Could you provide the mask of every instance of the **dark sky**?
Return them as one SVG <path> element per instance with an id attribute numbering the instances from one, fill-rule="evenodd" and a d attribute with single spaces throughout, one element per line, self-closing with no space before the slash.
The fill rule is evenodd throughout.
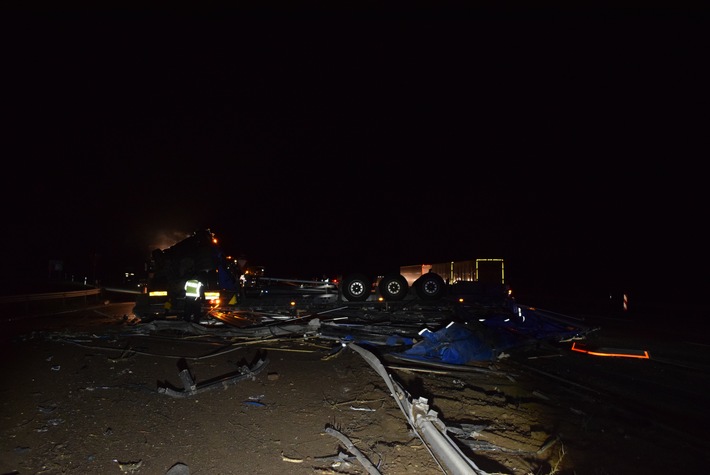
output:
<path id="1" fill-rule="evenodd" d="M 207 227 L 217 234 L 227 252 L 245 255 L 277 276 L 310 276 L 359 269 L 374 273 L 408 264 L 492 257 L 505 258 L 513 285 L 540 287 L 578 279 L 623 285 L 682 280 L 671 276 L 706 267 L 708 120 L 708 12 L 658 9 L 478 9 L 447 6 L 390 11 L 374 8 L 168 11 L 7 9 L 0 20 L 2 52 L 3 234 L 6 275 L 45 275 L 48 259 L 63 259 L 66 269 L 107 279 L 125 267 L 139 265 L 152 249 L 175 243 L 165 239 Z"/>

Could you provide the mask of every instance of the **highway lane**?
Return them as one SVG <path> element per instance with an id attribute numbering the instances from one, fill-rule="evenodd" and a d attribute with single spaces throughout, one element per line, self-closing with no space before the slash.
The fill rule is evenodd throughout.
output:
<path id="1" fill-rule="evenodd" d="M 710 413 L 706 410 L 710 405 L 710 346 L 707 335 L 698 325 L 685 325 L 676 321 L 673 327 L 662 319 L 635 315 L 635 319 L 586 316 L 585 321 L 595 328 L 582 343 L 589 352 L 572 351 L 572 342 L 542 345 L 533 351 L 515 355 L 511 363 L 518 371 L 529 376 L 547 391 L 571 404 L 585 405 L 589 411 L 603 412 L 625 424 L 660 435 L 680 439 L 700 456 L 710 452 L 710 438 L 706 430 L 710 423 Z M 647 354 L 648 358 L 636 357 Z"/>

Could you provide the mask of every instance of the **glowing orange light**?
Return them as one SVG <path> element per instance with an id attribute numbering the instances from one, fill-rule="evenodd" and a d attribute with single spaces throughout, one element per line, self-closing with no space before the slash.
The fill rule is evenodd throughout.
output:
<path id="1" fill-rule="evenodd" d="M 577 347 L 574 341 L 570 350 L 597 356 L 614 357 L 636 358 L 641 359 L 650 359 L 650 356 L 647 350 L 638 350 L 637 354 L 632 352 L 635 350 L 627 350 L 633 353 L 626 352 L 622 353 L 619 352 L 624 350 L 611 349 L 607 349 L 607 351 L 590 351 L 584 348 Z"/>

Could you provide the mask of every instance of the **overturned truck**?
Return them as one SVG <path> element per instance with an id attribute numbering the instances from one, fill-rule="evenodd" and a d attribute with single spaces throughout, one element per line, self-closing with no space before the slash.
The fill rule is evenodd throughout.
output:
<path id="1" fill-rule="evenodd" d="M 373 278 L 362 272 L 353 272 L 335 280 L 315 281 L 268 277 L 260 267 L 247 267 L 245 261 L 234 259 L 224 254 L 214 234 L 208 229 L 199 231 L 166 249 L 154 249 L 148 267 L 148 279 L 142 293 L 137 296 L 134 312 L 143 322 L 171 317 L 196 322 L 208 317 L 242 307 L 255 300 L 305 298 L 322 303 L 354 304 L 371 301 L 397 302 L 407 300 L 436 301 L 465 294 L 481 301 L 494 299 L 498 304 L 509 297 L 508 287 L 502 282 L 494 285 L 477 282 L 457 281 L 452 283 L 431 269 L 414 277 L 397 271 Z"/>

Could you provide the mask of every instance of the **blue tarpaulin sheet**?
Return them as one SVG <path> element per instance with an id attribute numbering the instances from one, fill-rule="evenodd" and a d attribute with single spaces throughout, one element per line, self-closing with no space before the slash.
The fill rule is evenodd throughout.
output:
<path id="1" fill-rule="evenodd" d="M 404 352 L 406 356 L 424 360 L 433 360 L 445 363 L 458 364 L 464 364 L 470 361 L 486 361 L 494 358 L 494 349 L 482 333 L 474 331 L 463 324 L 453 323 L 438 331 L 434 332 L 427 330 L 422 331 L 420 335 L 423 339 Z"/>
<path id="2" fill-rule="evenodd" d="M 476 320 L 449 323 L 446 327 L 434 332 L 426 329 L 418 334 L 423 338 L 401 354 L 409 359 L 455 364 L 465 364 L 470 362 L 495 360 L 503 351 L 522 346 L 536 340 L 542 340 L 571 338 L 579 334 L 582 328 L 566 323 L 547 318 L 535 311 L 527 309 L 515 315 L 507 314 L 485 319 L 483 322 Z"/>

